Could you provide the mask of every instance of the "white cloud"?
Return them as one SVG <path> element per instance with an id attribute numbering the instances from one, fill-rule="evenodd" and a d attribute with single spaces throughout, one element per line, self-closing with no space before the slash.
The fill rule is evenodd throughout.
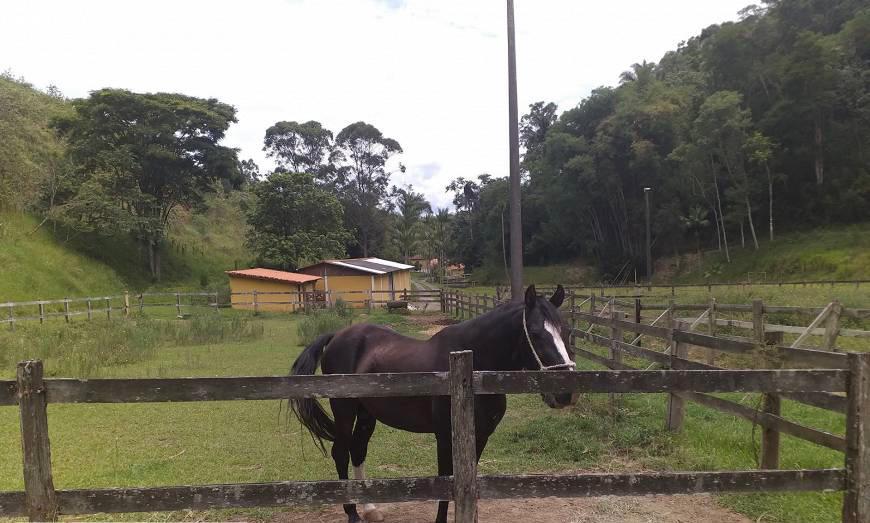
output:
<path id="1" fill-rule="evenodd" d="M 407 173 L 393 175 L 394 184 L 412 183 L 441 208 L 451 201 L 443 189 L 451 178 L 488 172 L 499 176 L 507 173 L 506 21 L 504 1 L 418 0 L 265 0 L 256 2 L 155 0 L 147 2 L 18 0 L 4 2 L 0 30 L 0 70 L 8 68 L 40 87 L 55 83 L 68 97 L 86 96 L 89 91 L 108 86 L 141 91 L 170 91 L 220 99 L 237 106 L 239 122 L 229 132 L 226 144 L 242 148 L 242 158 L 253 157 L 263 168 L 271 165 L 260 149 L 264 130 L 277 120 L 318 120 L 336 133 L 345 125 L 363 119 L 402 143 Z M 616 83 L 619 73 L 636 61 L 655 60 L 708 25 L 733 18 L 747 0 L 690 0 L 583 2 L 576 0 L 516 0 L 519 112 L 536 100 L 556 101 L 563 110 L 575 105 L 596 86 Z"/>

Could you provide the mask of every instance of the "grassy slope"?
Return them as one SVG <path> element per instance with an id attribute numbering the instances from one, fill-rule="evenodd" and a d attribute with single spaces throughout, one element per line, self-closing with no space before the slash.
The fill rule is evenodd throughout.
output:
<path id="1" fill-rule="evenodd" d="M 762 242 L 757 252 L 750 247 L 745 249 L 738 246 L 732 246 L 732 260 L 730 264 L 725 262 L 723 253 L 706 254 L 699 270 L 697 261 L 682 263 L 682 270 L 674 275 L 677 282 L 700 282 L 707 276 L 712 281 L 746 281 L 750 273 L 766 273 L 764 277 L 767 281 L 851 279 L 864 279 L 870 277 L 870 224 L 857 224 L 833 229 L 818 229 L 806 232 L 797 232 L 782 236 L 773 242 Z"/>
<path id="2" fill-rule="evenodd" d="M 32 234 L 39 221 L 29 216 L 11 212 L 0 215 L 0 266 L 7 277 L 0 278 L 0 301 L 19 301 L 117 293 L 125 289 L 140 290 L 159 288 L 199 288 L 203 282 L 210 288 L 221 286 L 227 281 L 222 271 L 249 264 L 249 257 L 243 245 L 245 223 L 239 203 L 242 194 L 209 198 L 209 207 L 204 213 L 178 212 L 172 224 L 164 253 L 162 282 L 151 282 L 139 246 L 129 237 L 77 236 L 68 241 L 60 235 L 53 234 L 49 224 Z"/>

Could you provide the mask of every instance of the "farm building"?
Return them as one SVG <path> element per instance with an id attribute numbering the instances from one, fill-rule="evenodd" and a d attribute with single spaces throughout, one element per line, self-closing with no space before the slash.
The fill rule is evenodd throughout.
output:
<path id="1" fill-rule="evenodd" d="M 330 299 L 334 300 L 339 297 L 345 301 L 361 307 L 370 297 L 375 302 L 383 302 L 394 299 L 404 290 L 411 288 L 410 273 L 414 266 L 376 258 L 370 257 L 339 260 L 325 260 L 313 265 L 298 269 L 299 273 L 320 277 L 316 282 L 316 290 L 330 291 Z"/>
<path id="2" fill-rule="evenodd" d="M 251 310 L 255 308 L 254 301 L 258 311 L 291 312 L 301 308 L 301 305 L 286 302 L 300 302 L 313 299 L 312 294 L 304 295 L 315 291 L 315 285 L 321 277 L 305 274 L 261 268 L 251 268 L 253 269 L 225 271 L 230 280 L 231 298 L 232 308 Z M 254 291 L 256 291 L 256 300 L 254 300 Z"/>

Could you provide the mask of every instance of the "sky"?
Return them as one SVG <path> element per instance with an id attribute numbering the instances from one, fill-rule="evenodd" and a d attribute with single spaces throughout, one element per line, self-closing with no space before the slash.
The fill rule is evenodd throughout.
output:
<path id="1" fill-rule="evenodd" d="M 200 97 L 213 97 L 236 106 L 238 122 L 230 128 L 224 143 L 240 149 L 240 159 L 253 158 L 265 173 L 275 166 L 262 150 L 264 131 L 275 122 L 317 120 L 336 134 L 345 126 L 362 119 L 401 143 L 404 153 L 389 166 L 392 171 L 400 160 L 407 169 L 392 176 L 393 185 L 411 184 L 440 209 L 452 201 L 444 188 L 453 177 L 475 177 L 483 172 L 505 177 L 508 169 L 506 2 L 499 0 L 167 0 L 90 1 L 4 0 L 0 16 L 0 71 L 8 70 L 42 89 L 53 83 L 68 97 L 86 97 L 90 91 L 109 86 L 140 92 L 177 92 Z M 562 112 L 575 106 L 597 86 L 617 84 L 619 74 L 635 62 L 654 61 L 709 25 L 737 18 L 737 12 L 751 0 L 615 0 L 591 2 L 582 0 L 515 0 L 519 110 L 522 115 L 533 101 L 554 101 Z"/>

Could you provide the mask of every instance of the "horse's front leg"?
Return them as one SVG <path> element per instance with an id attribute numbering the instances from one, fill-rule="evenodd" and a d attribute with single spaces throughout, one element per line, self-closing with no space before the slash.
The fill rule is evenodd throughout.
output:
<path id="1" fill-rule="evenodd" d="M 438 472 L 438 476 L 451 476 L 453 473 L 451 432 L 447 431 L 446 433 L 436 434 L 437 450 Z M 438 501 L 438 509 L 435 523 L 447 523 L 447 517 L 449 501 L 445 500 Z"/>

